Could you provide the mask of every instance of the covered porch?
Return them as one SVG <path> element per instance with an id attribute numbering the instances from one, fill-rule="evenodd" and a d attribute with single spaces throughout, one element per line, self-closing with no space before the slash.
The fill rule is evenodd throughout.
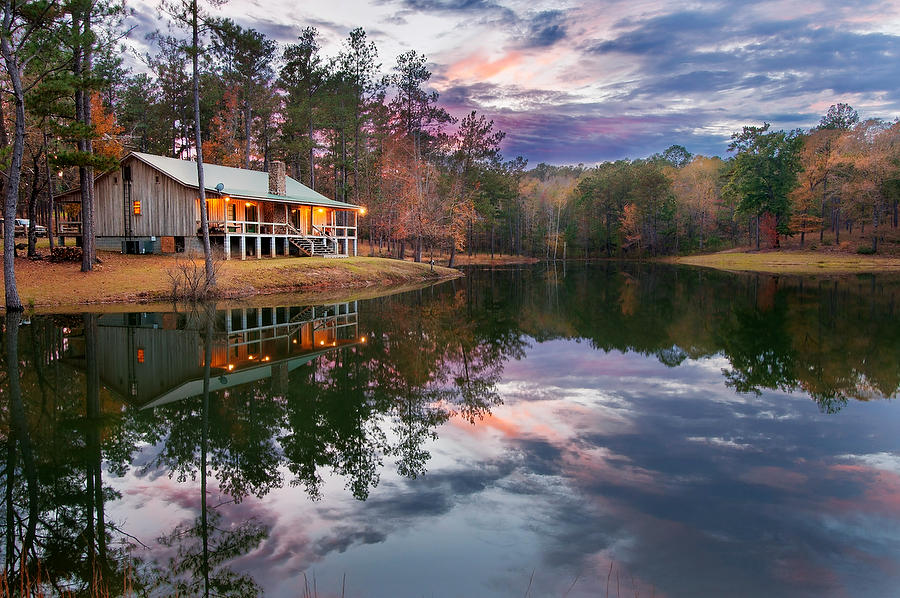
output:
<path id="1" fill-rule="evenodd" d="M 344 209 L 272 200 L 244 199 L 224 196 L 207 198 L 210 236 L 222 240 L 225 259 L 240 259 L 285 256 L 311 256 L 342 257 L 355 256 L 357 252 L 357 232 L 359 211 L 355 209 Z M 200 225 L 198 200 L 197 209 L 197 226 L 199 235 Z"/>

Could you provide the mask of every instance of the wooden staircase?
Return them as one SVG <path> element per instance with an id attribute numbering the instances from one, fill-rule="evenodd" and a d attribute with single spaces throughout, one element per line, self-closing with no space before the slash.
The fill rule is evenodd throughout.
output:
<path id="1" fill-rule="evenodd" d="M 314 227 L 314 229 L 320 232 L 320 235 L 307 235 L 301 232 L 289 223 L 287 223 L 287 227 L 289 234 L 288 241 L 304 255 L 309 256 L 336 257 L 347 257 L 337 253 L 338 244 L 336 239 Z"/>

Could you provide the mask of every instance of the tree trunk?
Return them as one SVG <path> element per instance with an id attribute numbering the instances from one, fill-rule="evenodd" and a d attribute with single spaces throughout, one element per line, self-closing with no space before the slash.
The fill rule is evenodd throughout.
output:
<path id="1" fill-rule="evenodd" d="M 820 238 L 819 242 L 822 243 L 823 242 L 825 226 L 826 217 L 827 195 L 827 174 L 823 179 L 823 187 L 822 204 L 821 214 L 822 220 L 820 228 Z"/>
<path id="2" fill-rule="evenodd" d="M 451 237 L 450 244 L 450 255 L 448 263 L 448 267 L 452 268 L 455 266 L 456 246 L 455 242 Z"/>
<path id="3" fill-rule="evenodd" d="M 201 229 L 205 261 L 206 291 L 216 286 L 215 271 L 212 255 L 209 232 L 208 209 L 205 192 L 202 146 L 199 79 L 199 25 L 197 0 L 192 0 L 191 5 L 192 33 L 193 100 L 194 108 L 194 130 L 198 179 L 198 192 L 200 205 Z M 226 246 L 226 251 L 230 250 Z"/>
<path id="4" fill-rule="evenodd" d="M 39 156 L 33 156 L 33 173 L 30 192 L 26 208 L 26 212 L 29 222 L 27 230 L 27 255 L 30 259 L 36 256 L 36 204 L 39 191 L 38 182 L 40 177 Z"/>
<path id="5" fill-rule="evenodd" d="M 245 136 L 244 161 L 243 159 L 245 169 L 250 169 L 251 132 L 251 117 L 252 119 L 251 107 L 249 101 L 245 99 L 243 112 L 244 120 L 244 132 Z M 198 47 L 195 43 L 194 48 L 195 53 L 199 51 Z"/>
<path id="6" fill-rule="evenodd" d="M 92 75 L 91 6 L 87 6 L 81 16 L 80 28 L 83 38 L 79 45 L 80 54 L 75 61 L 79 87 L 75 94 L 76 110 L 76 117 L 87 132 L 92 127 L 90 92 L 86 87 L 86 79 Z M 92 271 L 95 259 L 94 200 L 94 167 L 88 163 L 79 167 L 79 176 L 81 187 L 81 198 L 82 212 L 81 216 L 82 262 L 81 271 L 86 272 Z M 92 141 L 88 135 L 78 140 L 79 151 L 88 157 L 93 156 Z"/>
<path id="7" fill-rule="evenodd" d="M 23 307 L 18 293 L 15 275 L 15 248 L 14 225 L 24 149 L 25 127 L 25 105 L 21 71 L 8 37 L 0 32 L 0 47 L 13 91 L 15 120 L 14 127 L 13 145 L 6 185 L 6 195 L 4 205 L 4 222 L 3 227 L 4 249 L 4 269 L 5 303 L 8 312 L 22 311 Z M 4 7 L 3 31 L 9 31 L 12 10 L 8 0 Z"/>
<path id="8" fill-rule="evenodd" d="M 309 140 L 310 144 L 309 153 L 309 181 L 311 190 L 315 190 L 316 181 L 315 174 L 315 153 L 314 130 L 314 125 L 312 119 L 310 119 L 308 127 Z"/>
<path id="9" fill-rule="evenodd" d="M 841 219 L 841 214 L 840 205 L 837 200 L 835 200 L 833 214 L 833 218 L 835 229 L 835 245 L 840 245 Z"/>
<path id="10" fill-rule="evenodd" d="M 490 249 L 491 255 L 491 260 L 495 259 L 494 258 L 495 246 L 495 223 L 492 217 L 491 228 L 491 238 L 490 242 L 491 250 Z"/>
<path id="11" fill-rule="evenodd" d="M 44 163 L 47 179 L 48 211 L 48 217 L 46 221 L 47 232 L 49 241 L 49 246 L 52 252 L 55 246 L 55 204 L 53 189 L 53 180 L 49 165 L 49 154 L 48 135 L 45 130 L 43 134 L 44 146 Z"/>
<path id="12" fill-rule="evenodd" d="M 755 219 L 756 245 L 756 250 L 759 251 L 760 249 L 760 214 L 757 214 Z"/>
<path id="13" fill-rule="evenodd" d="M 878 235 L 879 231 L 880 209 L 879 201 L 875 201 L 873 208 L 873 219 L 872 242 L 872 251 L 877 253 L 878 249 Z"/>

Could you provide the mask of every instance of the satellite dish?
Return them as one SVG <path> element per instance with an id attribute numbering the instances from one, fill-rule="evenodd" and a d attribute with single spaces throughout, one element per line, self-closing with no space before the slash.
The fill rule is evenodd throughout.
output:
<path id="1" fill-rule="evenodd" d="M 224 184 L 220 182 L 215 186 L 215 190 L 221 193 L 222 192 L 224 188 Z"/>

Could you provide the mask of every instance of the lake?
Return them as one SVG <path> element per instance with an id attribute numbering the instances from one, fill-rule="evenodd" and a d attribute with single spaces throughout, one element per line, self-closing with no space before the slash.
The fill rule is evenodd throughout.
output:
<path id="1" fill-rule="evenodd" d="M 836 278 L 733 274 L 663 265 L 600 263 L 521 266 L 468 270 L 465 278 L 407 293 L 327 305 L 252 303 L 162 312 L 6 316 L 2 358 L 3 551 L 9 584 L 25 576 L 88 595 L 121 595 L 126 588 L 139 595 L 320 597 L 594 596 L 890 596 L 900 587 L 900 377 L 900 278 L 873 274 Z"/>

